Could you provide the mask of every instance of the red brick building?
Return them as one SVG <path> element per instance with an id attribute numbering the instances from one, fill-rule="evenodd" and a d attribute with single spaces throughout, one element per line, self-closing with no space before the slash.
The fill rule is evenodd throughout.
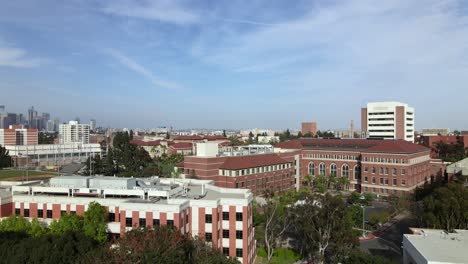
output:
<path id="1" fill-rule="evenodd" d="M 451 144 L 455 144 L 462 143 L 465 148 L 468 147 L 468 135 L 462 135 L 458 136 L 421 136 L 419 140 L 419 143 L 431 149 L 431 157 L 435 158 L 439 157 L 438 156 L 435 150 L 436 148 L 437 143 L 442 142 L 442 143 Z"/>
<path id="2" fill-rule="evenodd" d="M 311 135 L 315 135 L 317 132 L 317 123 L 315 122 L 304 122 L 302 123 L 301 124 L 301 132 L 303 135 L 306 134 L 310 133 Z"/>
<path id="3" fill-rule="evenodd" d="M 5 146 L 28 145 L 38 145 L 38 129 L 26 129 L 22 127 L 24 126 L 18 125 L 14 125 L 6 129 L 0 129 L 0 145 Z"/>
<path id="4" fill-rule="evenodd" d="M 286 191 L 295 188 L 295 171 L 294 167 L 293 156 L 285 154 L 268 153 L 266 154 L 259 154 L 236 156 L 218 156 L 210 157 L 188 156 L 184 158 L 184 173 L 189 177 L 195 176 L 200 179 L 209 180 L 213 180 L 216 186 L 234 188 L 249 189 L 256 195 L 261 195 L 267 190 L 273 190 L 276 192 Z"/>
<path id="5" fill-rule="evenodd" d="M 430 181 L 437 177 L 442 177 L 445 168 L 441 161 L 430 159 L 430 149 L 404 140 L 372 140 L 350 139 L 300 139 L 280 143 L 276 147 L 282 150 L 295 150 L 300 151 L 301 158 L 299 164 L 300 175 L 301 179 L 306 175 L 335 175 L 339 177 L 348 177 L 350 184 L 349 189 L 385 195 L 394 194 L 401 194 L 410 192 L 418 186 Z"/>

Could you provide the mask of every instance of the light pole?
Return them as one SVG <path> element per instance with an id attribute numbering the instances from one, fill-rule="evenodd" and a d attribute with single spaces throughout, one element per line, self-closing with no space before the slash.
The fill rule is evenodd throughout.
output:
<path id="1" fill-rule="evenodd" d="M 361 206 L 361 207 L 363 210 L 362 224 L 363 236 L 364 238 L 365 236 L 365 206 Z"/>

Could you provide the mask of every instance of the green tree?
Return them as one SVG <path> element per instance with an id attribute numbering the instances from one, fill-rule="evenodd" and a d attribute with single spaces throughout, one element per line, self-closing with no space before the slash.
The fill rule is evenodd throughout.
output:
<path id="1" fill-rule="evenodd" d="M 456 229 L 464 229 L 468 228 L 468 190 L 460 184 L 454 184 L 452 183 L 445 187 L 440 187 L 435 189 L 434 192 L 423 200 L 423 223 L 430 228 L 443 229 L 449 232 L 453 232 Z"/>
<path id="2" fill-rule="evenodd" d="M 88 206 L 88 210 L 86 211 L 84 215 L 83 228 L 84 234 L 91 238 L 92 238 L 101 243 L 103 243 L 107 240 L 106 221 L 107 215 L 105 210 L 99 203 L 95 202 L 91 202 Z"/>
<path id="3" fill-rule="evenodd" d="M 290 223 L 287 219 L 287 212 L 285 209 L 284 204 L 280 203 L 277 199 L 273 198 L 268 200 L 266 205 L 262 208 L 264 212 L 265 217 L 264 232 L 264 240 L 263 240 L 266 252 L 267 252 L 267 261 L 270 262 L 273 256 L 275 250 L 278 246 L 278 242 L 282 236 L 289 226 Z"/>
<path id="4" fill-rule="evenodd" d="M 57 221 L 58 220 L 53 220 L 49 227 L 51 233 L 59 235 L 63 234 L 66 232 L 82 232 L 83 230 L 83 219 L 80 217 L 74 214 L 65 214 L 61 216 L 61 218 Z"/>
<path id="5" fill-rule="evenodd" d="M 7 167 L 11 167 L 12 163 L 12 159 L 9 154 L 9 151 L 5 148 L 0 145 L 0 169 L 6 168 Z"/>
<path id="6" fill-rule="evenodd" d="M 304 203 L 292 207 L 291 218 L 291 224 L 294 228 L 291 236 L 298 242 L 296 246 L 298 251 L 306 258 L 322 264 L 325 260 L 325 252 L 328 251 L 331 257 L 340 259 L 347 255 L 347 252 L 353 248 L 357 243 L 357 238 L 358 234 L 352 230 L 353 223 L 351 218 L 347 213 L 344 203 L 341 198 L 327 194 L 318 196 L 314 199 L 310 198 L 306 199 Z"/>
<path id="7" fill-rule="evenodd" d="M 254 142 L 254 133 L 253 135 L 252 131 L 250 131 L 249 134 L 247 142 L 247 144 L 253 144 Z"/>
<path id="8" fill-rule="evenodd" d="M 166 132 L 165 140 L 166 138 L 167 140 L 170 139 L 170 136 L 169 132 Z"/>
<path id="9" fill-rule="evenodd" d="M 226 134 L 226 130 L 223 130 L 223 137 L 227 138 L 225 137 L 227 137 Z"/>
<path id="10" fill-rule="evenodd" d="M 43 236 L 43 235 L 48 233 L 48 231 L 44 226 L 43 224 L 39 222 L 35 217 L 31 222 L 29 231 L 28 233 L 31 237 L 36 238 Z"/>

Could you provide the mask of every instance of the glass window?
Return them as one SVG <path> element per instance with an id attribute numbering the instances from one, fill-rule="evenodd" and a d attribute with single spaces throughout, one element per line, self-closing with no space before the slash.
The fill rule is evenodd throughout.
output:
<path id="1" fill-rule="evenodd" d="M 146 219 L 144 218 L 139 218 L 139 227 L 145 227 L 146 225 Z"/>
<path id="2" fill-rule="evenodd" d="M 38 209 L 38 217 L 43 218 L 43 209 Z"/>
<path id="3" fill-rule="evenodd" d="M 365 167 L 364 170 L 366 172 L 368 172 L 368 167 Z"/>
<path id="4" fill-rule="evenodd" d="M 223 238 L 229 238 L 229 230 L 223 229 Z"/>
<path id="5" fill-rule="evenodd" d="M 331 163 L 330 170 L 330 175 L 335 176 L 337 175 L 337 165 L 333 163 L 332 165 Z"/>
<path id="6" fill-rule="evenodd" d="M 153 226 L 160 226 L 160 219 L 153 219 Z"/>
<path id="7" fill-rule="evenodd" d="M 381 166 L 379 169 L 379 174 L 383 174 L 383 168 Z"/>
<path id="8" fill-rule="evenodd" d="M 344 177 L 349 177 L 349 166 L 346 164 L 345 163 L 342 167 L 342 171 L 341 176 Z"/>
<path id="9" fill-rule="evenodd" d="M 393 185 L 396 186 L 397 184 L 397 179 L 393 179 Z"/>
<path id="10" fill-rule="evenodd" d="M 374 167 L 372 167 L 372 174 L 375 174 L 376 172 L 376 168 Z"/>
<path id="11" fill-rule="evenodd" d="M 21 214 L 20 209 L 21 208 L 15 208 L 15 215 L 18 216 Z"/>
<path id="12" fill-rule="evenodd" d="M 384 183 L 384 179 L 382 178 L 380 178 L 380 184 L 383 184 Z"/>
<path id="13" fill-rule="evenodd" d="M 312 163 L 309 163 L 308 168 L 308 174 L 312 176 L 316 175 L 315 174 L 315 167 L 314 163 L 310 162 Z"/>
<path id="14" fill-rule="evenodd" d="M 364 178 L 365 183 L 366 182 L 368 182 L 368 177 L 366 175 Z"/>
<path id="15" fill-rule="evenodd" d="M 229 256 L 229 248 L 227 247 L 223 247 L 223 255 L 225 256 Z"/>
<path id="16" fill-rule="evenodd" d="M 115 222 L 115 213 L 109 213 L 108 216 L 110 222 Z"/>
<path id="17" fill-rule="evenodd" d="M 167 220 L 167 225 L 170 226 L 174 226 L 174 220 Z"/>
<path id="18" fill-rule="evenodd" d="M 405 169 L 401 169 L 401 174 L 404 175 L 406 174 L 406 170 Z"/>
<path id="19" fill-rule="evenodd" d="M 393 168 L 392 173 L 393 171 L 393 175 L 397 175 L 397 169 L 395 168 Z"/>
<path id="20" fill-rule="evenodd" d="M 243 217 L 243 213 L 241 212 L 236 212 L 236 221 L 240 221 L 244 220 L 242 219 Z"/>
<path id="21" fill-rule="evenodd" d="M 236 248 L 236 257 L 242 257 L 243 255 L 243 249 L 241 248 Z"/>
<path id="22" fill-rule="evenodd" d="M 126 223 L 126 227 L 132 227 L 132 218 L 126 218 L 126 222 L 124 223 Z"/>
<path id="23" fill-rule="evenodd" d="M 29 209 L 24 209 L 24 217 L 29 217 L 30 215 L 30 214 L 29 211 L 30 213 Z"/>
<path id="24" fill-rule="evenodd" d="M 388 175 L 389 173 L 389 169 L 387 168 L 385 168 L 385 174 Z"/>
<path id="25" fill-rule="evenodd" d="M 205 223 L 212 223 L 212 214 L 205 214 Z"/>
<path id="26" fill-rule="evenodd" d="M 405 185 L 406 182 L 405 179 L 402 179 L 401 181 L 401 185 Z"/>
<path id="27" fill-rule="evenodd" d="M 326 167 L 324 163 L 320 163 L 319 168 L 319 175 L 320 175 L 324 176 L 325 174 L 325 169 Z"/>
<path id="28" fill-rule="evenodd" d="M 46 214 L 47 218 L 52 218 L 52 210 L 47 210 Z"/>
<path id="29" fill-rule="evenodd" d="M 223 214 L 223 220 L 229 220 L 229 212 L 223 212 L 222 216 Z"/>
<path id="30" fill-rule="evenodd" d="M 208 232 L 206 232 L 205 235 L 205 240 L 209 242 L 213 241 L 212 240 L 212 233 Z"/>
<path id="31" fill-rule="evenodd" d="M 236 230 L 236 239 L 243 239 L 243 231 L 239 230 Z"/>
<path id="32" fill-rule="evenodd" d="M 372 177 L 372 183 L 375 184 L 376 182 L 376 181 L 375 177 Z"/>

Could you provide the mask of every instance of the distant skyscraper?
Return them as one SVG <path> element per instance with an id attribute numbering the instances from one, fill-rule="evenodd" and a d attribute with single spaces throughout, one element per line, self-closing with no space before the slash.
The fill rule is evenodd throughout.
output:
<path id="1" fill-rule="evenodd" d="M 90 122 L 90 129 L 91 131 L 95 131 L 96 127 L 96 120 L 95 119 L 91 119 Z"/>
<path id="2" fill-rule="evenodd" d="M 7 114 L 5 110 L 5 106 L 4 105 L 0 105 L 0 128 L 8 128 L 6 127 L 5 127 L 4 123 L 5 119 L 7 116 Z"/>
<path id="3" fill-rule="evenodd" d="M 398 139 L 414 142 L 414 138 L 415 110 L 407 104 L 398 102 L 376 102 L 374 103 L 368 103 L 366 108 L 361 108 L 361 130 L 366 131 L 369 138 Z"/>
<path id="4" fill-rule="evenodd" d="M 60 124 L 59 129 L 59 135 L 60 143 L 71 143 L 78 142 L 86 144 L 90 143 L 89 142 L 89 124 L 80 124 L 76 121 L 71 121 L 67 124 Z"/>
<path id="5" fill-rule="evenodd" d="M 33 106 L 29 109 L 28 110 L 28 124 L 31 129 L 33 126 L 34 120 L 37 116 L 37 111 L 35 111 Z M 34 127 L 35 128 L 38 126 Z"/>

